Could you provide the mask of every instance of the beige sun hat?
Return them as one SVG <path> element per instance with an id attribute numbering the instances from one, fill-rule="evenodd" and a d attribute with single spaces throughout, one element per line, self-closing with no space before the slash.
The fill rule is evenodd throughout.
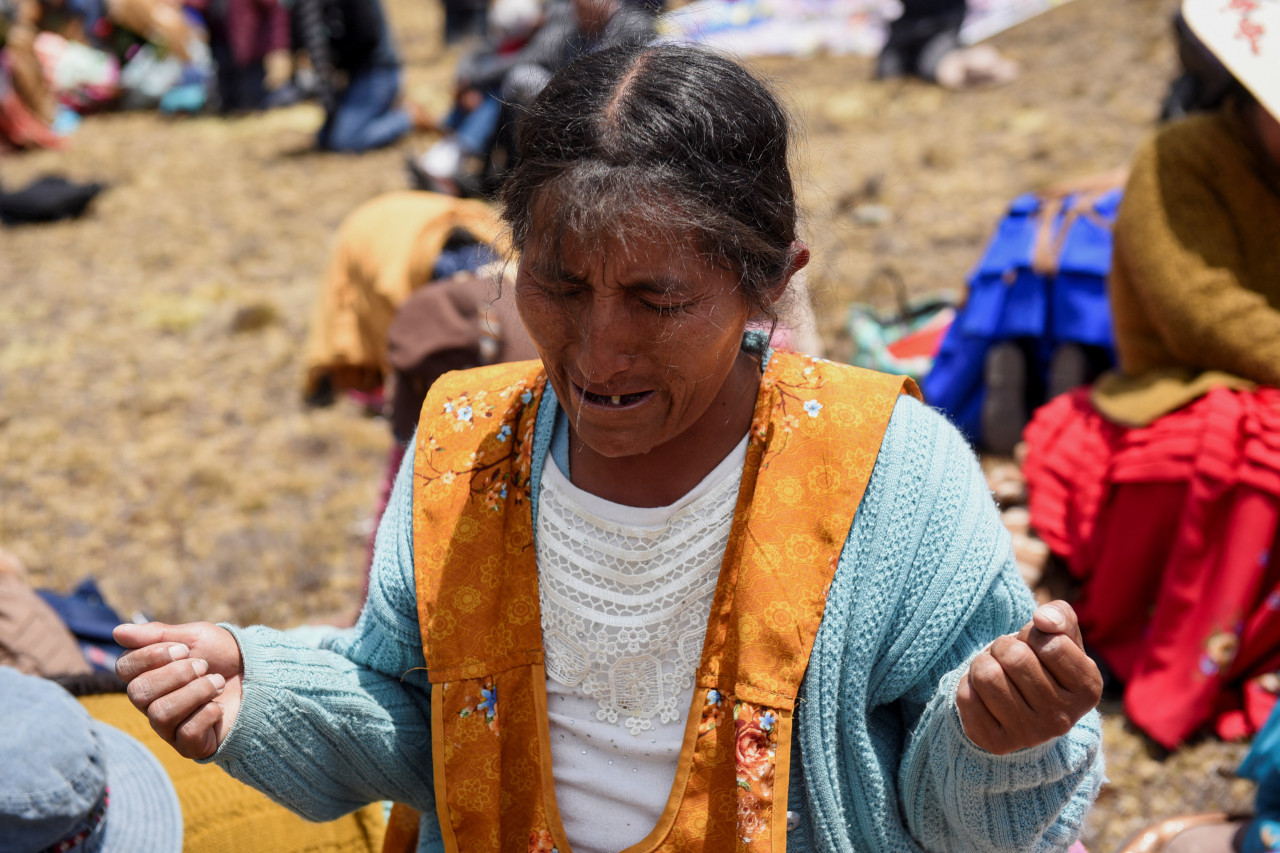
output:
<path id="1" fill-rule="evenodd" d="M 1270 114 L 1280 120 L 1280 0 L 1184 0 L 1181 13 L 1192 31 L 1237 80 L 1245 87 Z"/>

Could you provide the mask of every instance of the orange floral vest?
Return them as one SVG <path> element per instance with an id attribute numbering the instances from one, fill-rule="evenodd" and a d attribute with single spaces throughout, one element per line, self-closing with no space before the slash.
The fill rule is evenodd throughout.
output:
<path id="1" fill-rule="evenodd" d="M 775 353 L 762 376 L 732 528 L 716 588 L 672 795 L 653 832 L 626 851 L 783 851 L 785 847 L 792 714 L 835 569 L 899 393 L 917 394 L 913 381 L 788 353 Z M 448 851 L 570 853 L 555 800 L 548 732 L 544 664 L 530 495 L 533 434 L 546 379 L 537 362 L 502 365 L 443 376 L 432 388 L 421 415 L 414 467 L 413 531 L 418 609 L 431 695 L 435 793 L 445 847 Z M 412 849 L 417 815 L 401 809 L 393 815 L 385 849 Z"/>

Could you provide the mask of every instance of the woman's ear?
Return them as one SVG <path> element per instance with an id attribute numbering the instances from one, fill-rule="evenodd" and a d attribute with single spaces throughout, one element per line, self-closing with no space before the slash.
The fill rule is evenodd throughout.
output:
<path id="1" fill-rule="evenodd" d="M 789 256 L 786 268 L 780 279 L 769 291 L 769 297 L 774 304 L 778 303 L 784 296 L 793 276 L 806 267 L 810 260 L 810 251 L 806 243 L 800 240 L 793 240 L 789 248 Z"/>
<path id="2" fill-rule="evenodd" d="M 785 278 L 789 282 L 790 278 L 802 269 L 806 267 L 810 259 L 810 251 L 806 243 L 800 240 L 793 240 L 790 246 L 790 258 Z"/>

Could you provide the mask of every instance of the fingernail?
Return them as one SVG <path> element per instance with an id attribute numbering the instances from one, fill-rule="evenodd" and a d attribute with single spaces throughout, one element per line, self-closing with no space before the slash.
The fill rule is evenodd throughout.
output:
<path id="1" fill-rule="evenodd" d="M 172 660 L 174 661 L 186 658 L 189 654 L 190 650 L 185 644 L 176 644 L 169 647 L 169 654 Z"/>
<path id="2" fill-rule="evenodd" d="M 1066 620 L 1064 615 L 1059 608 L 1050 605 L 1044 605 L 1038 610 L 1041 616 L 1048 619 L 1055 627 L 1061 629 L 1066 627 Z"/>
<path id="3" fill-rule="evenodd" d="M 194 659 L 192 663 L 193 668 L 198 676 L 204 676 L 208 671 L 208 666 L 207 661 L 200 659 Z"/>
<path id="4" fill-rule="evenodd" d="M 225 678 L 219 674 L 215 673 L 208 676 L 208 680 L 212 683 L 218 693 L 222 692 L 225 686 Z"/>

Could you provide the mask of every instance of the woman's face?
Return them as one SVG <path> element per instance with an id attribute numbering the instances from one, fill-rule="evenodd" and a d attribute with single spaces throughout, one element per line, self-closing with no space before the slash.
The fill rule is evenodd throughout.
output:
<path id="1" fill-rule="evenodd" d="M 711 264 L 691 240 L 641 233 L 623 241 L 610 237 L 595 251 L 571 237 L 549 252 L 536 223 L 518 267 L 516 289 L 518 309 L 548 373 L 549 379 L 579 439 L 600 455 L 612 458 L 644 453 L 670 442 L 697 425 L 694 435 L 706 435 L 725 415 L 725 407 L 753 406 L 758 377 L 749 359 L 743 360 L 740 347 L 743 330 L 752 312 L 742 293 L 736 273 Z"/>

